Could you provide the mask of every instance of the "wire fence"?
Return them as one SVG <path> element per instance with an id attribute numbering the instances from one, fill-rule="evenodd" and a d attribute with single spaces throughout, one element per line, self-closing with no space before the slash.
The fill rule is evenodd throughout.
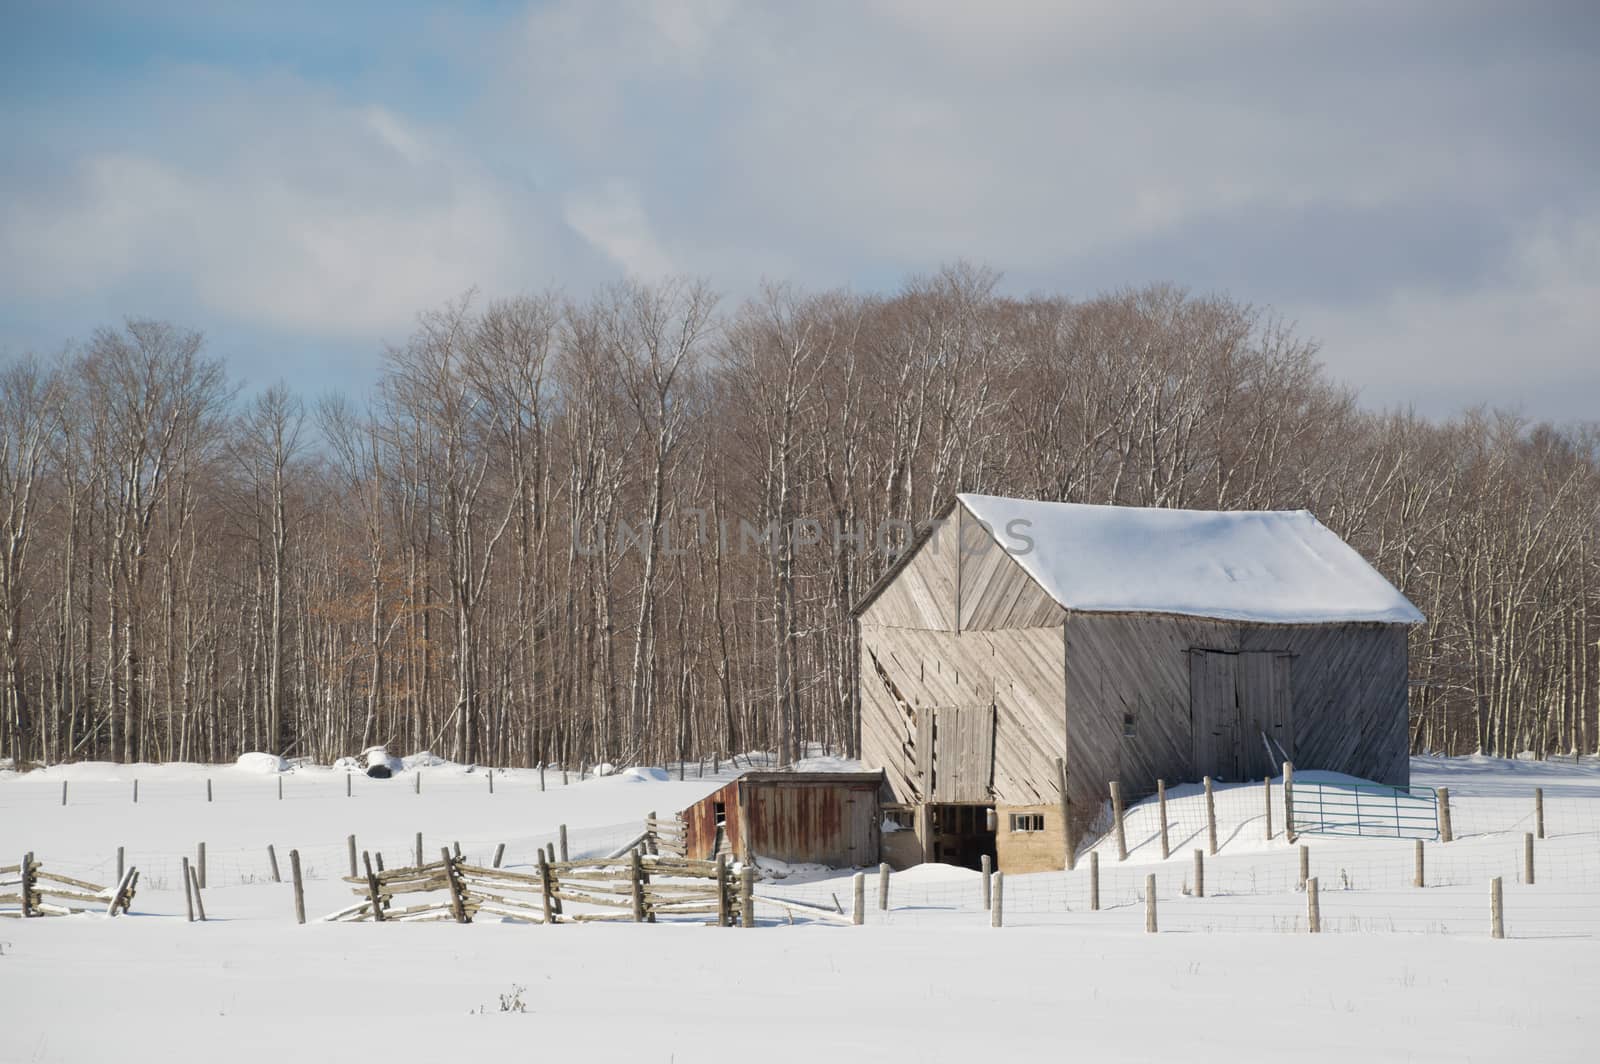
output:
<path id="1" fill-rule="evenodd" d="M 1511 937 L 1600 937 L 1600 774 L 1550 786 L 1452 781 L 1449 794 L 1453 842 L 1423 842 L 1423 888 L 1416 887 L 1416 843 L 1409 839 L 1302 835 L 1312 876 L 1318 879 L 1322 932 L 1487 934 L 1490 881 L 1503 882 L 1506 931 Z M 1004 925 L 1143 929 L 1147 876 L 1154 874 L 1161 932 L 1293 933 L 1307 929 L 1299 849 L 1286 838 L 1283 788 L 1276 781 L 1214 786 L 1209 798 L 1201 784 L 1175 786 L 1166 791 L 1166 857 L 1162 857 L 1161 804 L 1149 799 L 1127 808 L 1122 822 L 1128 859 L 1118 860 L 1109 802 L 1072 870 L 1006 876 L 1003 888 Z M 357 831 L 357 847 L 392 868 L 415 863 L 417 833 L 397 830 L 393 802 L 410 801 L 423 836 L 423 861 L 435 859 L 441 847 L 456 847 L 473 864 L 532 869 L 541 849 L 560 847 L 560 830 L 500 832 L 473 824 L 505 825 L 505 817 L 484 818 L 476 812 L 589 781 L 588 771 L 548 769 L 495 772 L 450 770 L 379 781 L 325 770 L 255 778 L 140 778 L 137 802 L 158 823 L 175 809 L 210 808 L 209 823 L 240 824 L 237 837 L 272 840 L 283 879 L 289 850 L 298 849 L 307 881 L 336 881 L 349 872 L 349 833 L 332 816 L 340 808 L 373 813 Z M 980 927 L 989 922 L 980 872 L 926 866 L 890 874 L 888 908 L 877 908 L 877 872 L 870 872 L 866 924 Z M 8 837 L 21 835 L 63 801 L 80 813 L 134 803 L 132 776 L 72 783 L 66 794 L 38 785 L 7 793 Z M 273 881 L 266 841 L 231 845 L 225 829 L 195 828 L 205 838 L 208 888 L 245 886 Z M 854 904 L 851 872 L 768 879 L 757 895 L 846 914 Z M 172 845 L 169 825 L 162 845 L 127 845 L 121 860 L 141 869 L 143 890 L 179 890 L 182 859 L 196 860 L 198 842 Z M 575 823 L 567 833 L 567 851 L 572 858 L 607 856 L 638 837 L 643 824 L 634 818 L 607 823 Z M 96 883 L 116 880 L 116 844 L 55 854 L 44 837 L 30 846 L 54 868 Z M 673 763 L 657 773 L 714 786 L 771 760 L 758 754 L 750 759 Z M 810 922 L 803 911 L 771 909 L 762 922 Z M 1192 855 L 1202 851 L 1205 897 L 1198 896 Z M 314 818 L 294 810 L 300 801 L 325 804 Z M 1531 834 L 1534 876 L 1529 884 L 1526 858 Z M 1090 853 L 1097 856 L 1098 883 L 1091 883 Z M 328 803 L 345 795 L 356 801 L 347 808 Z M 463 801 L 475 793 L 494 807 Z M 452 799 L 429 813 L 438 795 Z"/>

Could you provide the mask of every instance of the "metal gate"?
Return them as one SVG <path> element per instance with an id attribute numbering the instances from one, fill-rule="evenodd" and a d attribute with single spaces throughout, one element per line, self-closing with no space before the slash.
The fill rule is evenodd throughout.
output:
<path id="1" fill-rule="evenodd" d="M 1395 787 L 1377 784 L 1336 782 L 1297 782 L 1293 786 L 1291 819 L 1295 833 L 1344 836 L 1438 839 L 1437 798 L 1435 789 L 1426 787 Z"/>

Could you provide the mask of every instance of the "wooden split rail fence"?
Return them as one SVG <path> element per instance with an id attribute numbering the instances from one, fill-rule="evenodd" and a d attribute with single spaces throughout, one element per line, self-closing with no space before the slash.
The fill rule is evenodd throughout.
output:
<path id="1" fill-rule="evenodd" d="M 652 853 L 661 853 L 682 858 L 686 856 L 687 838 L 686 824 L 681 817 L 659 818 L 652 813 L 646 820 L 646 831 L 648 851 Z"/>
<path id="2" fill-rule="evenodd" d="M 528 873 L 473 865 L 443 849 L 439 862 L 374 872 L 369 855 L 363 854 L 364 874 L 344 877 L 360 901 L 323 918 L 330 921 L 398 922 L 440 920 L 469 923 L 479 914 L 536 923 L 615 921 L 656 922 L 658 918 L 702 917 L 716 926 L 754 925 L 753 883 L 759 875 L 753 868 L 732 872 L 725 861 L 693 861 L 672 855 L 632 853 L 625 857 L 551 862 L 541 859 L 536 872 Z M 411 904 L 396 904 L 425 894 L 434 897 Z"/>
<path id="3" fill-rule="evenodd" d="M 114 889 L 46 870 L 29 852 L 17 865 L 0 866 L 0 917 L 29 918 L 44 916 L 60 916 L 93 911 L 112 916 L 127 912 L 133 900 L 139 875 L 137 868 L 128 868 Z"/>

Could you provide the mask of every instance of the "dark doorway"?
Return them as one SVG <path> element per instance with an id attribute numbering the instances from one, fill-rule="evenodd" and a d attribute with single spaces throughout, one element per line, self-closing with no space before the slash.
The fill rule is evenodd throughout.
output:
<path id="1" fill-rule="evenodd" d="M 930 807 L 934 862 L 977 869 L 981 869 L 982 858 L 987 855 L 994 861 L 996 832 L 988 823 L 989 806 L 966 804 L 935 804 Z"/>

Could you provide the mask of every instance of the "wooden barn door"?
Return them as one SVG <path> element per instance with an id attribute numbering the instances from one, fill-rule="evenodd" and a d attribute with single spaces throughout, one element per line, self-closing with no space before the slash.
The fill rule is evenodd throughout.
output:
<path id="1" fill-rule="evenodd" d="M 982 706 L 924 707 L 918 710 L 918 754 L 927 801 L 939 803 L 986 802 L 991 794 L 993 778 L 995 713 L 993 705 Z"/>
<path id="2" fill-rule="evenodd" d="M 1290 674 L 1292 658 L 1287 653 L 1251 652 L 1239 654 L 1238 680 L 1241 723 L 1241 769 L 1248 780 L 1278 775 L 1282 759 L 1294 757 L 1294 734 Z"/>
<path id="3" fill-rule="evenodd" d="M 1190 698 L 1193 770 L 1196 777 L 1209 775 L 1232 779 L 1240 779 L 1239 750 L 1238 653 L 1192 649 L 1190 653 Z"/>
<path id="4" fill-rule="evenodd" d="M 1261 778 L 1279 772 L 1278 748 L 1292 758 L 1295 747 L 1289 655 L 1269 652 L 1239 653 L 1194 649 L 1190 650 L 1192 762 L 1195 777 L 1207 775 L 1233 780 Z M 1263 735 L 1272 740 L 1271 756 Z"/>

